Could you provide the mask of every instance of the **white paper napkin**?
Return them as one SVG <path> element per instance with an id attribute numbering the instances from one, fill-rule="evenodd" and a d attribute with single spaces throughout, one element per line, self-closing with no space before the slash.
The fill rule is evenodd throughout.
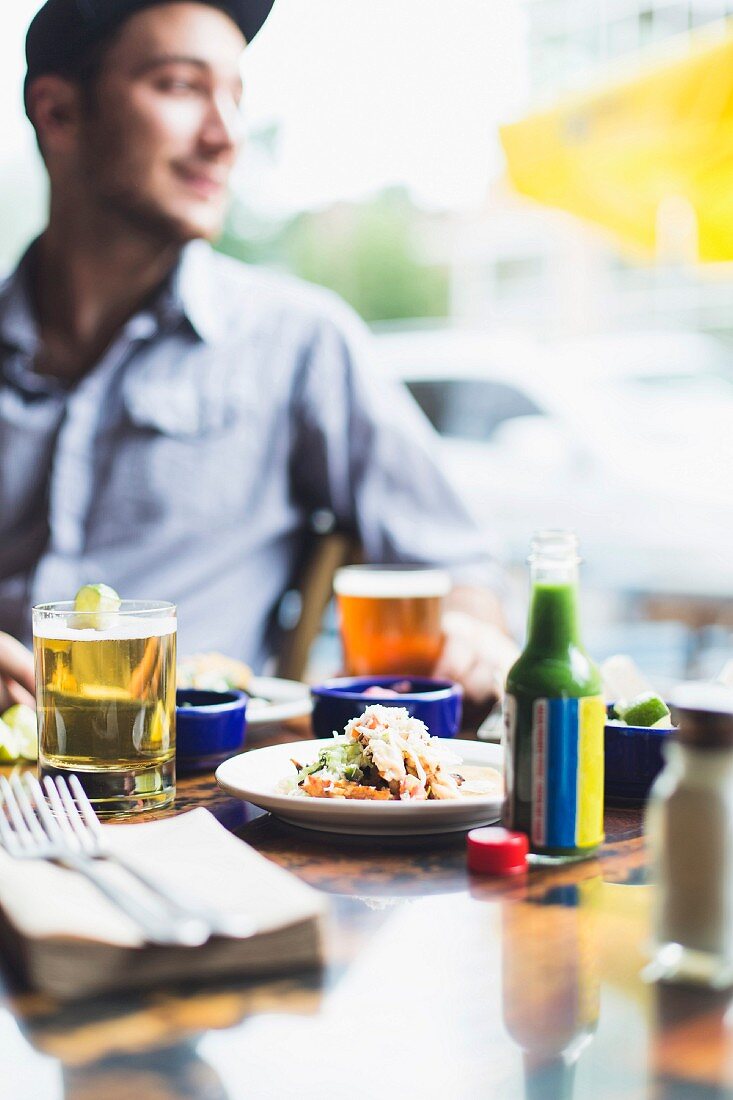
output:
<path id="1" fill-rule="evenodd" d="M 102 826 L 111 847 L 199 904 L 226 912 L 246 914 L 258 932 L 268 932 L 324 915 L 327 907 L 324 897 L 229 833 L 206 809 L 200 808 L 156 822 Z M 136 925 L 83 876 L 40 860 L 15 860 L 0 849 L 0 904 L 9 920 L 24 936 L 36 939 L 61 937 L 93 941 L 127 947 L 140 947 L 144 941 Z M 150 894 L 122 869 L 99 861 L 95 865 L 113 880 L 150 898 Z"/>

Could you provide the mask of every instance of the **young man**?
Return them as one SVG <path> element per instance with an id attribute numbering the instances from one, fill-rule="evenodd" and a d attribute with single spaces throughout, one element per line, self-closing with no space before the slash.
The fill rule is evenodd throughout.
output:
<path id="1" fill-rule="evenodd" d="M 215 254 L 208 243 L 222 230 L 230 172 L 242 142 L 240 55 L 268 14 L 272 0 L 48 0 L 28 29 L 25 103 L 51 183 L 48 225 L 0 291 L 0 628 L 27 642 L 31 604 L 71 596 L 85 581 L 104 580 L 125 595 L 169 599 L 178 603 L 182 651 L 220 649 L 261 666 L 275 647 L 274 613 L 299 559 L 311 515 L 324 509 L 359 536 L 368 560 L 431 562 L 452 567 L 458 586 L 440 671 L 463 681 L 470 695 L 480 700 L 498 692 L 514 647 L 505 634 L 480 536 L 436 465 L 436 439 L 407 396 L 373 379 L 362 328 L 343 304 L 321 290 L 245 267 Z M 4 668 L 0 646 L 0 671 L 18 683 L 18 652 Z"/>

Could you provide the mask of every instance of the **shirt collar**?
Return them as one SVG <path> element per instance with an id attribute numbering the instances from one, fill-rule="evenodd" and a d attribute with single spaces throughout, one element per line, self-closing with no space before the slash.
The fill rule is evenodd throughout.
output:
<path id="1" fill-rule="evenodd" d="M 175 310 L 187 319 L 194 331 L 205 343 L 216 344 L 224 338 L 225 330 L 221 310 L 217 306 L 217 297 L 216 293 L 217 275 L 213 250 L 208 242 L 197 240 L 191 242 L 184 247 L 172 277 L 164 310 Z"/>
<path id="2" fill-rule="evenodd" d="M 0 286 L 0 343 L 31 357 L 36 353 L 38 342 L 38 331 L 31 298 L 29 273 L 32 252 L 35 245 L 35 240 L 27 249 L 15 269 Z"/>
<path id="3" fill-rule="evenodd" d="M 224 329 L 220 312 L 216 306 L 216 274 L 213 250 L 206 241 L 193 241 L 184 247 L 167 287 L 153 308 L 161 320 L 176 320 L 184 316 L 203 342 L 214 344 L 223 339 Z M 38 329 L 30 294 L 29 272 L 35 240 L 27 249 L 15 269 L 0 286 L 0 343 L 34 357 L 38 347 Z"/>

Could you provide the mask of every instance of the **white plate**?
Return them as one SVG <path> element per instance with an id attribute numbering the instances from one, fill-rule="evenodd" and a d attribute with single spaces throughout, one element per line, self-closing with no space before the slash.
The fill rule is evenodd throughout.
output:
<path id="1" fill-rule="evenodd" d="M 304 765 L 315 760 L 321 748 L 329 744 L 329 740 L 313 740 L 272 746 L 251 751 L 234 757 L 220 765 L 215 778 L 226 791 L 271 812 L 288 823 L 326 832 L 367 835 L 411 835 L 461 831 L 496 821 L 500 815 L 502 797 L 492 796 L 430 801 L 367 801 L 289 797 L 276 792 L 281 779 L 294 775 L 291 757 Z M 502 768 L 503 752 L 501 746 L 459 740 L 448 743 L 465 764 Z"/>
<path id="2" fill-rule="evenodd" d="M 253 729 L 295 718 L 309 715 L 313 709 L 308 684 L 295 681 L 271 677 L 252 677 L 249 692 L 254 698 L 248 703 L 246 719 L 248 728 Z"/>

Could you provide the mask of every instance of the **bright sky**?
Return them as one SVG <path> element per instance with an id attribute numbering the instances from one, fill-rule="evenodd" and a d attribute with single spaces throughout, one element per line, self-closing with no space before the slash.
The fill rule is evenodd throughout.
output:
<path id="1" fill-rule="evenodd" d="M 246 200 L 268 213 L 292 212 L 342 199 L 357 199 L 394 182 L 408 185 L 417 201 L 429 206 L 460 208 L 478 203 L 501 162 L 496 136 L 497 123 L 518 111 L 525 97 L 524 17 L 520 0 L 276 0 L 272 15 L 247 54 L 245 70 L 250 126 L 280 123 L 280 139 L 272 166 L 245 158 L 237 176 L 237 189 Z M 3 120 L 2 166 L 6 194 L 0 193 L 4 205 L 8 190 L 27 198 L 18 219 L 18 234 L 38 215 L 42 194 L 32 138 L 20 104 L 24 33 L 39 0 L 12 0 L 0 9 L 0 92 Z"/>

